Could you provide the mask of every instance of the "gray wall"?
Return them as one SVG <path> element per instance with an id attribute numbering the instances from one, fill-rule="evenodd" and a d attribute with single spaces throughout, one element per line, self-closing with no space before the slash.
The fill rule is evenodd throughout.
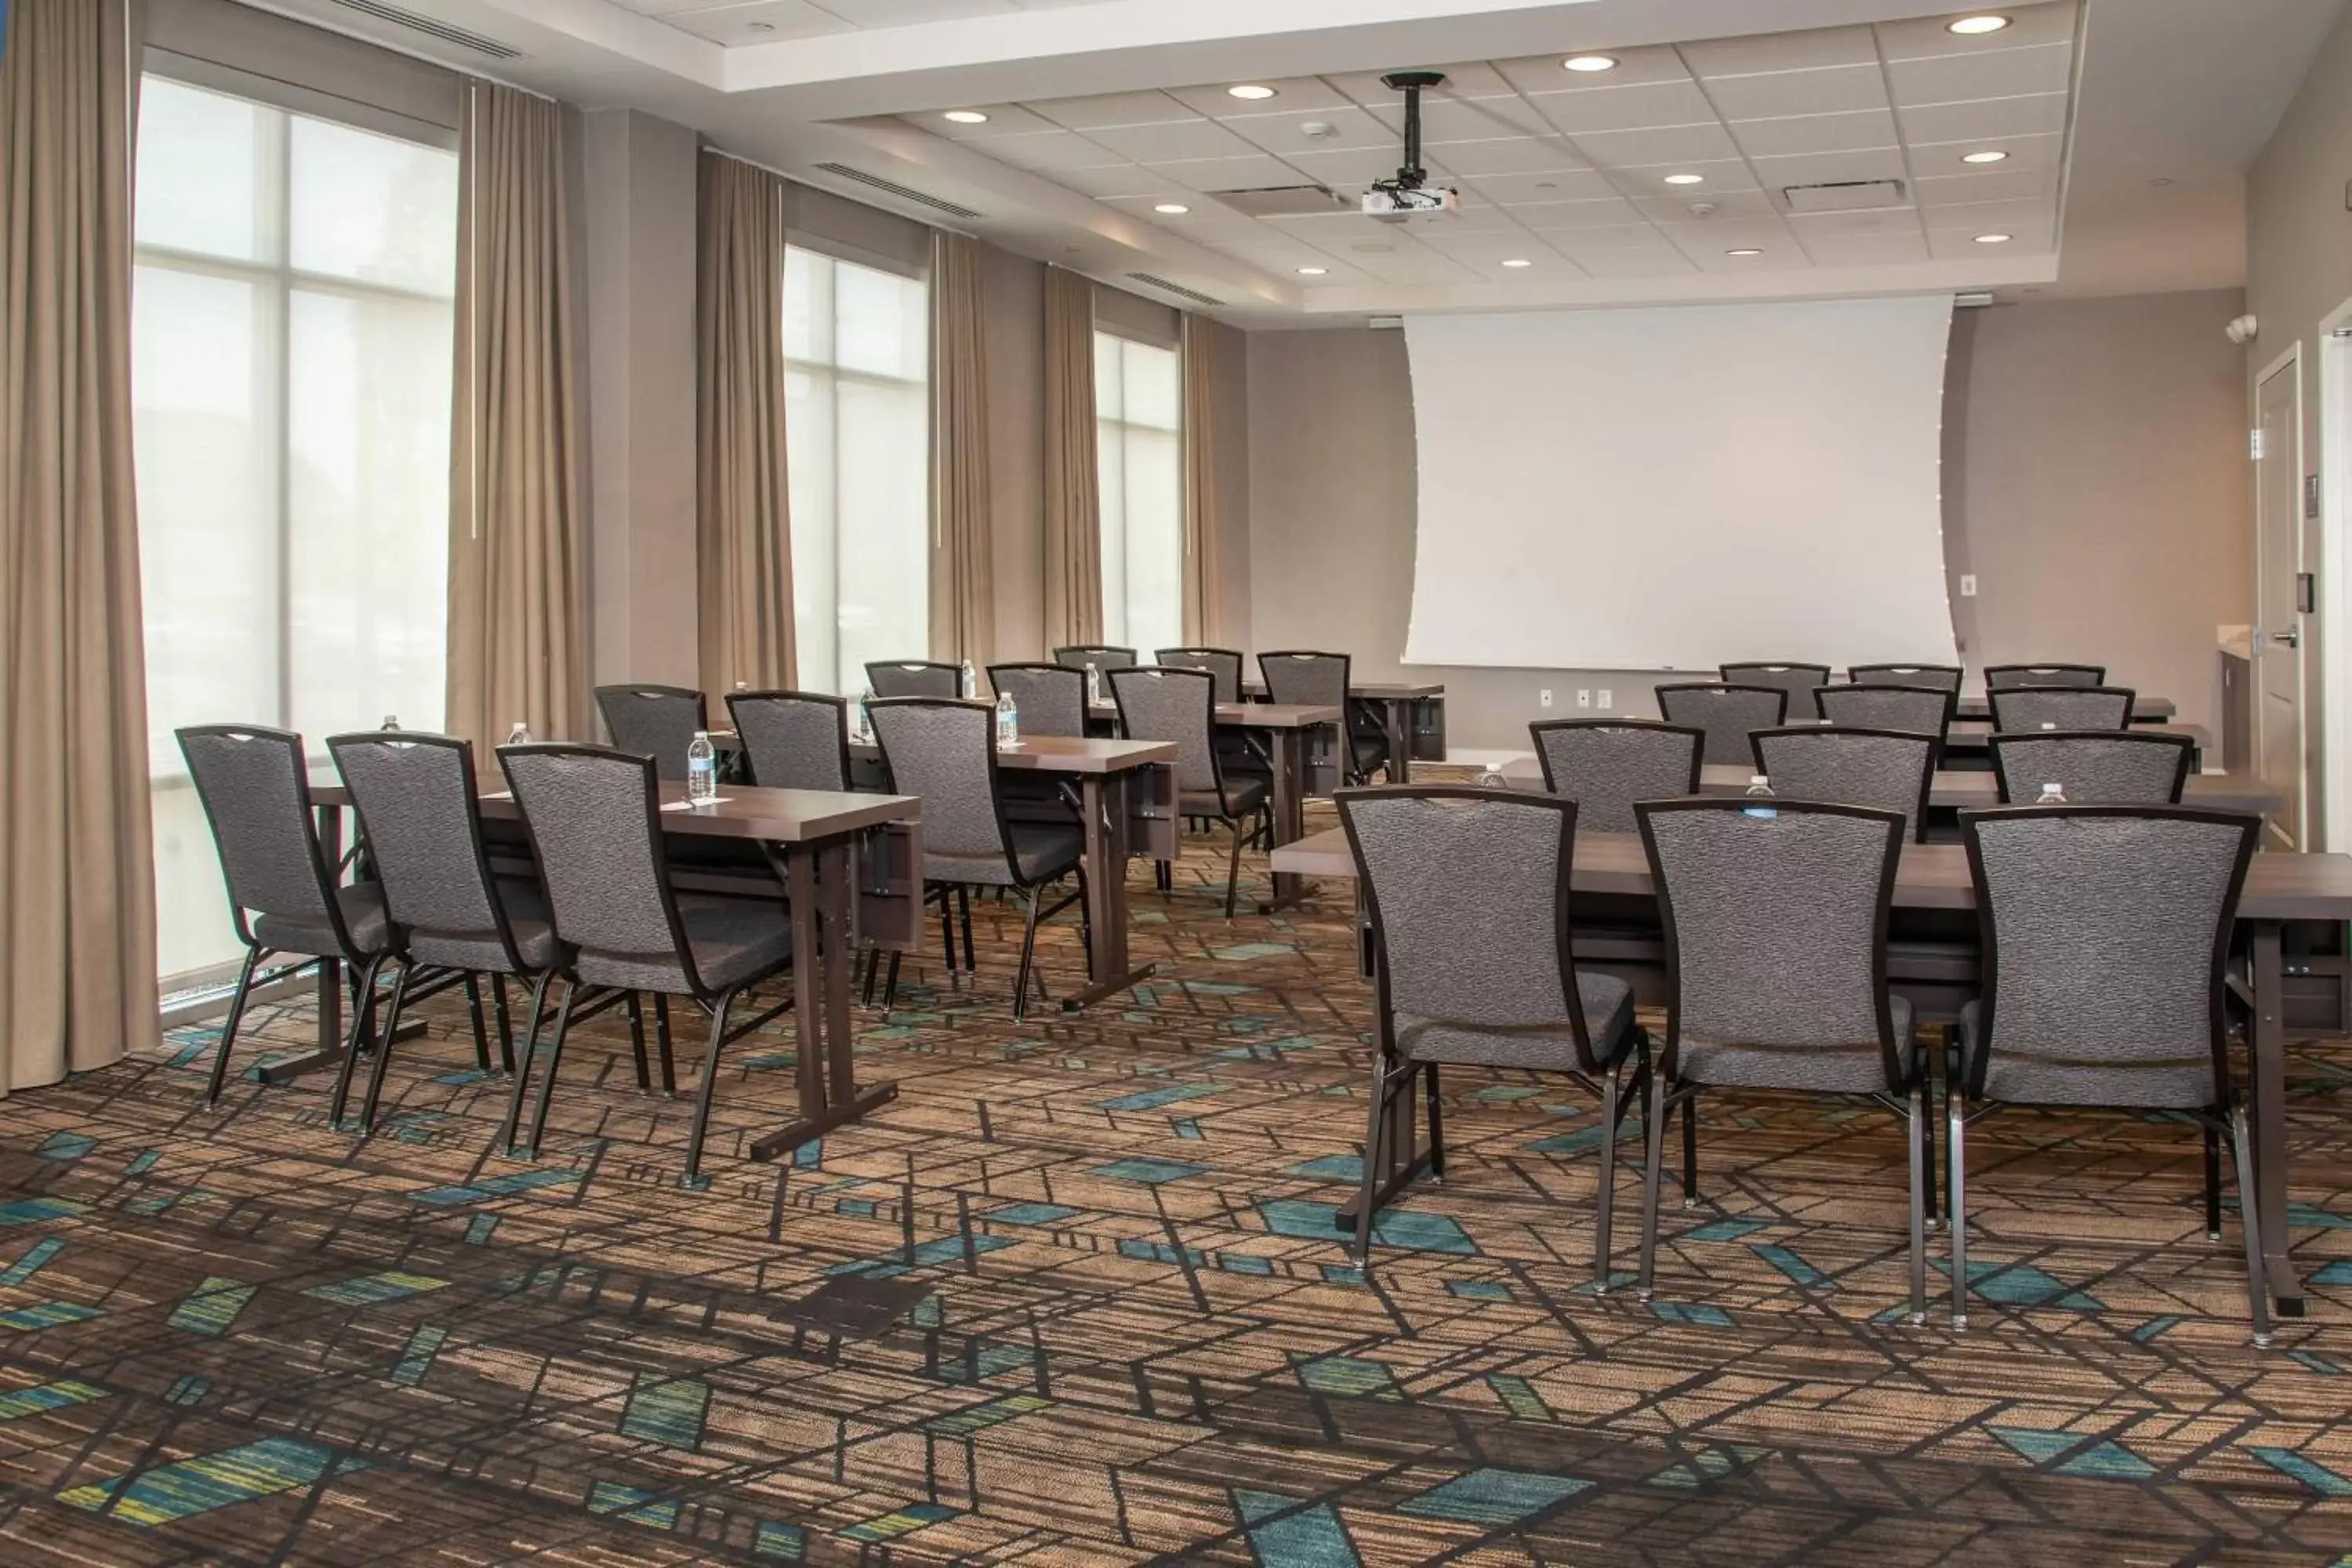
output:
<path id="1" fill-rule="evenodd" d="M 1962 315 L 1948 416 L 1947 552 L 1985 579 L 1978 601 L 1957 601 L 1971 664 L 2101 652 L 2117 679 L 2179 700 L 2188 721 L 2210 723 L 2216 711 L 2214 632 L 2245 600 L 2246 482 L 2234 354 L 2218 330 L 2236 310 L 2235 294 L 2197 294 L 2000 309 L 1990 322 Z M 1249 341 L 1252 647 L 1330 647 L 1352 652 L 1363 679 L 1437 679 L 1448 685 L 1449 743 L 1459 749 L 1526 749 L 1526 723 L 1539 717 L 1598 716 L 1600 691 L 1612 692 L 1614 712 L 1655 714 L 1656 672 L 1406 668 L 1400 661 L 1410 608 L 1416 505 L 1413 426 L 1403 334 L 1346 330 L 1255 333 Z M 1594 708 L 1576 707 L 1579 689 L 1594 691 Z M 1556 703 L 1547 711 L 1537 698 L 1549 686 Z"/>

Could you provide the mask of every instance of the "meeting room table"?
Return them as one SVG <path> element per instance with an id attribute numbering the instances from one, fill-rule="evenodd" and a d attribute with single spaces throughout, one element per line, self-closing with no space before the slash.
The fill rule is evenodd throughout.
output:
<path id="1" fill-rule="evenodd" d="M 672 868 L 680 890 L 786 895 L 791 928 L 798 1113 L 793 1121 L 754 1141 L 752 1158 L 770 1161 L 897 1098 L 897 1085 L 887 1081 L 860 1088 L 856 1083 L 849 997 L 852 958 L 860 943 L 908 953 L 919 948 L 922 907 L 920 802 L 913 797 L 862 793 L 769 789 L 729 783 L 714 804 L 688 805 L 683 783 L 664 783 L 658 821 L 666 837 L 756 845 L 773 878 L 698 866 Z M 320 964 L 318 984 L 319 1051 L 276 1066 L 266 1074 L 272 1082 L 335 1063 L 341 1050 L 342 965 L 331 959 Z M 322 857 L 340 863 L 350 794 L 338 776 L 329 773 L 313 777 L 311 790 Z M 485 791 L 478 805 L 487 825 L 518 821 L 520 814 L 509 791 Z M 504 845 L 492 843 L 494 863 Z"/>
<path id="2" fill-rule="evenodd" d="M 2284 803 L 2276 789 L 2258 777 L 2247 774 L 2192 773 L 2186 779 L 2183 805 L 2264 815 L 2277 811 Z M 1928 803 L 1931 811 L 1942 813 L 1986 809 L 2000 805 L 1998 776 L 1989 770 L 1938 770 L 1930 782 Z M 1755 775 L 1751 767 L 1719 763 L 1702 767 L 1700 793 L 1711 795 L 1743 795 Z M 1522 753 L 1504 762 L 1501 773 L 1511 787 L 1538 792 L 1543 788 L 1539 765 L 1532 755 Z"/>
<path id="3" fill-rule="evenodd" d="M 1391 763 L 1389 783 L 1410 784 L 1412 761 L 1442 762 L 1445 760 L 1444 701 L 1445 687 L 1441 683 L 1406 682 L 1350 682 L 1349 700 L 1373 710 L 1380 721 Z M 1265 700 L 1266 693 L 1262 682 L 1244 682 L 1244 697 L 1253 703 Z"/>
<path id="4" fill-rule="evenodd" d="M 2305 1292 L 2289 1255 L 2288 1163 L 2285 1016 L 2288 931 L 2302 927 L 2318 935 L 2352 920 L 2352 855 L 2266 852 L 2252 856 L 2236 921 L 2236 945 L 2243 959 L 2242 975 L 2232 981 L 2252 1014 L 2250 1119 L 2254 1147 L 2255 1198 L 2270 1294 L 2280 1316 L 2303 1317 Z M 1892 897 L 1895 914 L 1972 916 L 1978 905 L 1964 844 L 1907 844 L 1898 866 Z M 1652 870 L 1637 834 L 1578 834 L 1570 889 L 1574 897 L 1608 900 L 1612 909 L 1656 903 Z M 1333 828 L 1279 848 L 1273 855 L 1276 868 L 1296 876 L 1352 885 L 1358 872 L 1343 830 Z M 1892 988 L 1913 995 L 1923 1022 L 1947 1021 L 1954 1015 L 1952 975 L 1914 987 L 1897 975 Z M 1647 961 L 1623 962 L 1631 944 L 1604 965 L 1613 971 L 1650 964 L 1648 995 L 1662 995 L 1663 947 L 1651 942 Z M 1392 1150 L 1413 1151 L 1412 1099 L 1400 1095 Z M 1411 1180 L 1422 1157 L 1400 1152 L 1398 1165 L 1382 1174 L 1382 1193 Z M 1963 918 L 1947 932 L 1973 931 L 1975 920 Z M 1973 992 L 1973 972 L 1959 989 Z"/>
<path id="5" fill-rule="evenodd" d="M 2169 725 L 2177 715 L 2179 708 L 2172 699 L 2161 696 L 2136 694 L 2131 719 L 2133 725 Z M 1986 693 L 1980 691 L 1958 697 L 1953 709 L 1953 718 L 1964 721 L 1989 721 L 1991 716 L 1990 700 Z"/>

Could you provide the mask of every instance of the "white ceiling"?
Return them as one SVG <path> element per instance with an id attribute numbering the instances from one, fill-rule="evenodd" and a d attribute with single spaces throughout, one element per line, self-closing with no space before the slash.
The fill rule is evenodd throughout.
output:
<path id="1" fill-rule="evenodd" d="M 845 32 L 963 20 L 1095 3 L 1091 0 L 616 0 L 622 6 L 699 37 L 730 47 L 743 47 Z"/>

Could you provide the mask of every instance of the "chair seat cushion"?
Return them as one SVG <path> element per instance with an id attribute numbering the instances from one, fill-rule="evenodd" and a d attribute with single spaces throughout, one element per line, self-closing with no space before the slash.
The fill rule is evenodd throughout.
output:
<path id="1" fill-rule="evenodd" d="M 709 992 L 725 991 L 756 980 L 782 967 L 793 955 L 787 911 L 780 901 L 687 894 L 677 898 L 679 919 L 700 984 Z M 574 965 L 581 978 L 589 984 L 687 994 L 689 988 L 676 959 L 669 954 L 636 955 L 583 951 Z"/>
<path id="2" fill-rule="evenodd" d="M 526 972 L 541 972 L 554 961 L 556 944 L 541 890 L 534 880 L 509 878 L 498 879 L 495 889 Z M 495 932 L 433 932 L 411 929 L 406 939 L 409 956 L 422 965 L 492 973 L 511 973 L 509 961 Z"/>
<path id="3" fill-rule="evenodd" d="M 1409 1060 L 1561 1071 L 1581 1070 L 1572 1029 L 1564 1024 L 1507 1029 L 1411 1017 L 1400 1012 L 1395 1020 L 1397 1050 Z M 1633 1038 L 1634 1003 L 1631 985 L 1615 976 L 1579 969 L 1576 981 L 1595 1063 L 1606 1068 L 1621 1059 Z"/>
<path id="4" fill-rule="evenodd" d="M 1003 857 L 925 855 L 924 874 L 927 881 L 992 886 L 1034 886 L 1055 879 L 1076 867 L 1084 857 L 1084 836 L 1079 826 L 1055 823 L 1016 821 L 1008 825 L 1013 863 L 1019 868 L 1017 877 Z"/>
<path id="5" fill-rule="evenodd" d="M 365 882 L 337 887 L 335 893 L 346 929 L 358 953 L 371 955 L 385 952 L 390 935 L 383 898 L 379 884 Z M 292 919 L 265 914 L 257 918 L 251 927 L 255 940 L 263 947 L 285 953 L 320 957 L 342 957 L 329 919 Z"/>
<path id="6" fill-rule="evenodd" d="M 1223 800 L 1214 790 L 1188 790 L 1180 792 L 1180 816 L 1217 818 L 1247 816 L 1262 808 L 1269 793 L 1269 782 L 1262 776 L 1227 776 Z"/>
<path id="7" fill-rule="evenodd" d="M 1979 1099 L 2012 1103 L 2195 1110 L 2212 1109 L 2218 1102 L 2214 1068 L 2210 1057 L 2193 1061 L 2137 1062 L 2063 1058 L 2055 1055 L 2024 1055 L 1994 1053 L 1986 1064 Z M 1979 1055 L 1986 1048 L 1980 1004 L 1972 1001 L 1962 1007 L 1957 1035 L 1964 1083 L 1975 1083 Z"/>
<path id="8" fill-rule="evenodd" d="M 1675 1076 L 1683 1081 L 1713 1086 L 1798 1089 L 1818 1092 L 1867 1094 L 1906 1089 L 1916 1066 L 1913 1008 L 1907 999 L 1898 995 L 1889 998 L 1900 1083 L 1889 1084 L 1880 1044 L 1873 1038 L 1838 1046 L 1764 1047 L 1748 1043 L 1698 1039 L 1685 1034 L 1679 1040 Z"/>

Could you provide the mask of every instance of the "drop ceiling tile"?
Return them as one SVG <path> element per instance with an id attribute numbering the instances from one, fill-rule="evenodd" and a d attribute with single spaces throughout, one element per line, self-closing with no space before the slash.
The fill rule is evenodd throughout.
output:
<path id="1" fill-rule="evenodd" d="M 730 46 L 765 43 L 854 30 L 852 25 L 803 0 L 767 0 L 762 4 L 732 6 L 726 9 L 665 15 L 661 17 L 667 25 L 711 41 Z"/>
<path id="2" fill-rule="evenodd" d="M 1056 124 L 1071 130 L 1088 131 L 1100 128 L 1181 121 L 1200 118 L 1192 110 L 1163 92 L 1143 91 L 1032 101 L 1025 106 Z"/>
<path id="3" fill-rule="evenodd" d="M 1930 254 L 1937 259 L 2003 259 L 2021 254 L 2046 253 L 2051 247 L 2052 227 L 2046 221 L 2036 225 L 2006 226 L 1996 229 L 1930 226 L 1927 232 Z M 2010 242 L 1995 245 L 1979 244 L 1975 236 L 1986 233 L 2008 233 L 2013 237 Z"/>
<path id="4" fill-rule="evenodd" d="M 1444 74 L 1447 79 L 1444 86 L 1423 94 L 1424 109 L 1440 98 L 1471 98 L 1511 96 L 1517 90 L 1493 65 L 1480 61 L 1428 67 Z M 1353 101 L 1367 107 L 1401 107 L 1403 100 L 1402 91 L 1386 87 L 1380 79 L 1392 72 L 1384 70 L 1324 76 L 1323 79 Z M 1402 67 L 1394 68 L 1424 68 L 1418 67 Z"/>
<path id="5" fill-rule="evenodd" d="M 1632 48 L 1564 49 L 1559 53 L 1508 59 L 1498 63 L 1499 72 L 1513 89 L 1525 93 L 1618 89 L 1629 87 L 1691 80 L 1689 71 L 1673 47 L 1659 46 Z M 1562 61 L 1575 54 L 1606 54 L 1619 62 L 1616 68 L 1604 72 L 1571 72 L 1565 69 Z"/>
<path id="6" fill-rule="evenodd" d="M 1878 110 L 1737 121 L 1728 126 L 1734 140 L 1749 157 L 1794 155 L 1900 147 L 1895 115 L 1886 110 Z"/>
<path id="7" fill-rule="evenodd" d="M 1459 98 L 1424 95 L 1422 116 L 1424 144 L 1433 146 L 1455 142 L 1489 140 L 1517 135 L 1545 135 L 1552 130 L 1526 99 L 1514 94 L 1497 97 Z M 1404 120 L 1402 105 L 1381 105 L 1368 110 L 1395 133 L 1401 146 Z"/>
<path id="8" fill-rule="evenodd" d="M 1223 206 L 1213 198 L 1197 193 L 1172 190 L 1163 193 L 1103 198 L 1105 205 L 1205 243 L 1220 238 L 1243 240 L 1265 237 L 1266 230 L 1258 221 Z M 1173 201 L 1192 209 L 1185 215 L 1162 215 L 1153 210 L 1158 204 Z"/>
<path id="9" fill-rule="evenodd" d="M 1884 109 L 1888 103 L 1886 82 L 1879 67 L 1875 64 L 1713 79 L 1705 81 L 1706 94 L 1725 120 L 1738 121 Z"/>
<path id="10" fill-rule="evenodd" d="M 1419 242 L 1404 242 L 1392 252 L 1382 255 L 1357 255 L 1354 264 L 1381 281 L 1400 285 L 1466 283 L 1476 280 L 1479 275 L 1463 264 Z"/>
<path id="11" fill-rule="evenodd" d="M 1790 228 L 1809 245 L 1814 237 L 1832 235 L 1875 235 L 1906 234 L 1916 237 L 1923 233 L 1920 215 L 1916 208 L 1907 206 L 1839 213 L 1791 214 L 1786 219 Z"/>
<path id="12" fill-rule="evenodd" d="M 1256 150 L 1247 142 L 1214 121 L 1197 118 L 1164 124 L 1097 128 L 1085 133 L 1088 139 L 1114 153 L 1148 164 L 1185 160 L 1247 156 Z"/>
<path id="13" fill-rule="evenodd" d="M 1036 174 L 1064 186 L 1098 199 L 1118 196 L 1144 196 L 1181 195 L 1183 189 L 1166 178 L 1129 163 L 1099 167 L 1037 169 Z"/>
<path id="14" fill-rule="evenodd" d="M 1261 153 L 1240 158 L 1217 158 L 1161 163 L 1150 165 L 1150 172 L 1189 190 L 1205 192 L 1279 187 L 1301 184 L 1297 171 L 1272 156 Z"/>
<path id="15" fill-rule="evenodd" d="M 1957 205 L 1941 205 L 1924 213 L 1927 223 L 1933 228 L 1965 229 L 1972 233 L 2006 232 L 2022 237 L 2030 232 L 2042 233 L 2049 228 L 2054 210 L 2054 200 L 2021 198 Z"/>
<path id="16" fill-rule="evenodd" d="M 2068 43 L 1977 55 L 1960 55 L 1893 62 L 1886 68 L 1895 103 L 1904 108 L 2022 95 L 2066 92 L 2070 87 L 2074 51 Z"/>
<path id="17" fill-rule="evenodd" d="M 1527 100 L 1549 125 L 1570 134 L 1717 122 L 1718 116 L 1695 82 L 1682 81 L 1631 86 L 1605 90 L 1559 90 L 1528 95 Z"/>
<path id="18" fill-rule="evenodd" d="M 1592 200 L 1605 200 L 1615 194 L 1605 177 L 1594 171 L 1566 170 L 1521 174 L 1501 174 L 1479 177 L 1472 182 L 1477 195 L 1496 205 L 1512 208 L 1529 204 L 1549 205 Z"/>
<path id="19" fill-rule="evenodd" d="M 1849 26 L 1685 43 L 1678 47 L 1685 62 L 1702 79 L 1862 65 L 1877 66 L 1876 44 L 1868 26 Z"/>
<path id="20" fill-rule="evenodd" d="M 1517 232 L 1520 227 L 1508 210 L 1483 200 L 1476 191 L 1465 190 L 1462 193 L 1465 205 L 1461 212 L 1442 217 L 1419 220 L 1408 225 L 1394 226 L 1407 230 L 1417 237 L 1434 232 L 1471 233 Z"/>
<path id="21" fill-rule="evenodd" d="M 1223 253 L 1278 274 L 1293 274 L 1299 266 L 1331 267 L 1335 260 L 1310 246 L 1273 234 L 1266 240 L 1220 245 L 1217 248 Z"/>
<path id="22" fill-rule="evenodd" d="M 1696 258 L 1705 252 L 1721 253 L 1724 249 L 1747 247 L 1793 246 L 1795 237 L 1777 216 L 1763 216 L 1743 219 L 1719 216 L 1703 221 L 1658 223 L 1659 231 L 1672 243 Z"/>
<path id="23" fill-rule="evenodd" d="M 2069 99 L 2065 93 L 2025 95 L 1907 108 L 1900 113 L 1906 141 L 1914 144 L 1948 142 L 1971 139 L 2061 133 L 2065 128 Z"/>
<path id="24" fill-rule="evenodd" d="M 1622 279 L 1655 279 L 1687 275 L 1697 270 L 1687 258 L 1670 246 L 1653 250 L 1625 250 L 1597 252 L 1591 256 L 1575 258 L 1578 265 L 1595 278 Z"/>
<path id="25" fill-rule="evenodd" d="M 1055 123 L 1022 106 L 1012 104 L 970 105 L 989 116 L 987 122 L 976 125 L 958 123 L 945 119 L 940 110 L 902 116 L 906 122 L 955 141 L 983 141 L 1009 135 L 1050 132 L 1057 129 Z"/>
<path id="26" fill-rule="evenodd" d="M 980 16 L 1010 14 L 1022 8 L 1010 0 L 821 0 L 824 8 L 861 28 L 877 28 L 967 19 Z"/>
<path id="27" fill-rule="evenodd" d="M 1801 156 L 1750 159 L 1750 165 L 1765 189 L 1777 192 L 1792 185 L 1907 179 L 1907 172 L 1903 154 L 1894 148 L 1873 151 L 1808 154 Z"/>
<path id="28" fill-rule="evenodd" d="M 1869 234 L 1815 233 L 1809 229 L 1800 235 L 1801 241 L 1818 267 L 1874 266 L 1924 262 L 1930 258 L 1926 238 L 1920 232 Z"/>
<path id="29" fill-rule="evenodd" d="M 1305 113 L 1349 107 L 1349 100 L 1318 77 L 1257 79 L 1256 85 L 1272 86 L 1277 90 L 1273 99 L 1245 100 L 1234 98 L 1227 90 L 1228 83 L 1168 89 L 1169 95 L 1197 112 L 1221 120 L 1243 116 Z"/>
<path id="30" fill-rule="evenodd" d="M 2010 168 L 2007 164 L 1995 166 L 1993 172 L 1924 177 L 1913 181 L 1913 193 L 1922 206 L 1945 206 L 1983 201 L 2019 199 L 2054 200 L 2057 189 L 2056 174 L 2052 171 L 2020 170 L 2012 173 L 2000 172 Z M 1924 167 L 1916 155 L 1914 167 Z"/>
<path id="31" fill-rule="evenodd" d="M 1285 156 L 1327 151 L 1376 149 L 1382 151 L 1393 165 L 1401 145 L 1399 137 L 1364 110 L 1348 105 L 1340 108 L 1225 119 L 1218 122 L 1259 148 Z M 1330 128 L 1327 134 L 1309 136 L 1302 128 L 1314 123 Z"/>
<path id="32" fill-rule="evenodd" d="M 1081 135 L 1066 130 L 1010 135 L 971 143 L 974 150 L 1019 167 L 1039 171 L 1104 167 L 1130 162 Z"/>
<path id="33" fill-rule="evenodd" d="M 1575 148 L 1595 165 L 1617 170 L 1683 163 L 1694 163 L 1737 159 L 1739 153 L 1727 131 L 1720 123 L 1593 133 L 1574 137 Z"/>
<path id="34" fill-rule="evenodd" d="M 1780 211 L 1775 196 L 1752 190 L 1704 195 L 1636 198 L 1633 204 L 1644 216 L 1654 222 L 1719 222 L 1776 218 Z M 1715 211 L 1705 216 L 1694 213 L 1694 205 L 1712 203 Z"/>
<path id="35" fill-rule="evenodd" d="M 1741 160 L 1677 163 L 1605 171 L 1611 183 L 1620 193 L 1633 197 L 1669 197 L 1684 202 L 1706 199 L 1727 191 L 1753 191 L 1761 189 L 1748 162 Z M 1698 174 L 1702 182 L 1689 185 L 1671 185 L 1664 183 L 1667 175 Z"/>
<path id="36" fill-rule="evenodd" d="M 1280 160 L 1307 179 L 1328 185 L 1362 184 L 1394 174 L 1400 154 L 1396 149 L 1362 149 L 1325 152 L 1286 153 Z"/>
<path id="37" fill-rule="evenodd" d="M 1909 157 L 1915 171 L 1925 176 L 1979 167 L 1958 162 L 1959 155 L 1968 152 L 1998 150 L 2009 153 L 2011 157 L 1998 163 L 1980 167 L 2007 173 L 2056 171 L 2063 163 L 2065 139 L 2060 135 L 1990 138 L 1947 143 L 1912 143 Z"/>
<path id="38" fill-rule="evenodd" d="M 1618 226 L 1645 225 L 1638 209 L 1629 200 L 1614 195 L 1597 199 L 1517 205 L 1508 209 L 1513 218 L 1533 232 L 1589 230 Z"/>
<path id="39" fill-rule="evenodd" d="M 1566 143 L 1556 138 L 1521 138 L 1449 143 L 1443 148 L 1443 163 L 1450 174 L 1480 182 L 1497 176 L 1517 175 L 1554 177 L 1562 173 L 1583 173 L 1596 184 L 1602 184 Z"/>
<path id="40" fill-rule="evenodd" d="M 1632 249 L 1670 250 L 1674 248 L 1657 227 L 1643 222 L 1597 228 L 1547 233 L 1542 237 L 1546 242 L 1568 255 L 1580 258 L 1594 253 Z"/>
<path id="41" fill-rule="evenodd" d="M 1475 268 L 1500 270 L 1499 263 L 1507 259 L 1533 259 L 1549 252 L 1543 243 L 1527 232 L 1471 234 L 1438 230 L 1422 237 L 1423 243 Z"/>
<path id="42" fill-rule="evenodd" d="M 1961 36 L 1948 31 L 1948 15 L 1882 23 L 1875 26 L 1883 57 L 1890 61 L 1931 58 L 1975 55 L 2001 49 L 2072 41 L 2075 31 L 2075 8 L 2071 3 L 2005 8 L 2001 13 L 2011 17 L 2011 26 L 1995 34 Z"/>

